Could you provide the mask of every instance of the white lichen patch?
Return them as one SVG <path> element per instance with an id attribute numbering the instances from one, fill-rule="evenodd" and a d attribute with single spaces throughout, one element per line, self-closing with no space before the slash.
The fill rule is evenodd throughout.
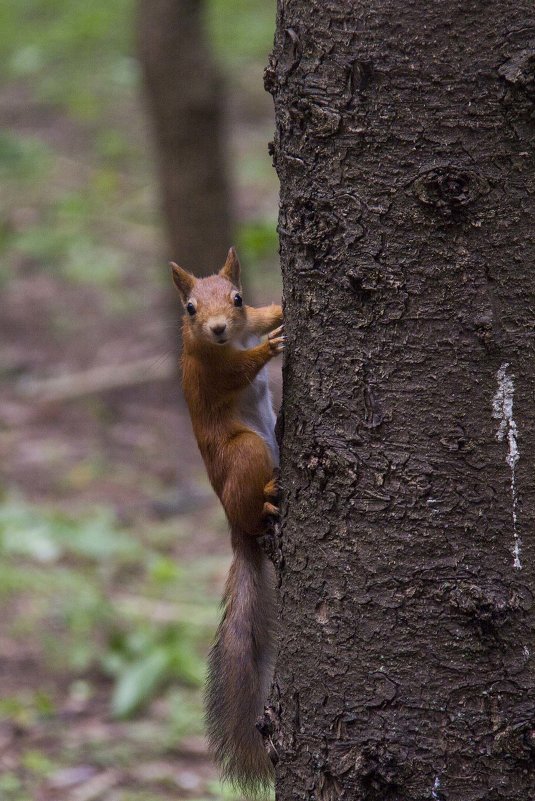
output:
<path id="1" fill-rule="evenodd" d="M 434 785 L 433 786 L 431 795 L 433 800 L 440 801 L 440 797 L 439 793 L 441 784 L 439 775 L 437 776 L 434 781 Z"/>
<path id="2" fill-rule="evenodd" d="M 493 417 L 499 420 L 499 427 L 496 435 L 499 441 L 506 440 L 508 445 L 506 457 L 506 461 L 511 471 L 512 520 L 513 526 L 513 564 L 516 569 L 521 569 L 521 540 L 518 529 L 517 500 L 517 492 L 515 471 L 520 455 L 517 442 L 518 429 L 513 416 L 514 384 L 514 375 L 508 375 L 509 363 L 503 363 L 497 373 L 497 381 L 498 387 L 493 399 Z"/>

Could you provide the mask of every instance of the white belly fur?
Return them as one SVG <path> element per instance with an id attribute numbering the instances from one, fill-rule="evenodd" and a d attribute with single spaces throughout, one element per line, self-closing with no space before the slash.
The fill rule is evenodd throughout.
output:
<path id="1" fill-rule="evenodd" d="M 239 408 L 239 418 L 243 424 L 252 429 L 263 438 L 271 452 L 274 465 L 279 466 L 279 451 L 275 436 L 275 426 L 276 418 L 273 410 L 271 392 L 269 387 L 267 367 L 264 367 L 245 391 L 241 394 Z M 249 337 L 242 345 L 246 348 L 253 347 L 261 341 L 256 337 Z"/>

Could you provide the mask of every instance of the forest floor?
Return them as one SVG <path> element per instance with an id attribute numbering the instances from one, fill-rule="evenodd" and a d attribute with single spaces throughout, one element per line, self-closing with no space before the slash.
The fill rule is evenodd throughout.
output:
<path id="1" fill-rule="evenodd" d="M 29 21 L 24 42 L 17 44 L 4 21 L 0 53 L 11 66 L 0 87 L 0 113 L 5 125 L 0 137 L 0 279 L 2 299 L 0 322 L 0 600 L 0 800 L 5 801 L 144 801 L 235 798 L 235 794 L 220 785 L 206 750 L 202 722 L 202 688 L 205 656 L 217 622 L 219 600 L 230 558 L 225 519 L 206 479 L 173 367 L 177 359 L 178 306 L 162 255 L 164 250 L 147 126 L 137 97 L 139 89 L 132 60 L 120 50 L 115 61 L 116 94 L 99 100 L 98 68 L 89 77 L 98 84 L 68 83 L 88 67 L 52 50 L 62 38 L 42 25 L 35 45 Z M 234 87 L 229 117 L 238 213 L 238 240 L 254 300 L 272 301 L 279 295 L 275 249 L 276 180 L 266 152 L 272 126 L 269 98 L 261 96 L 260 63 L 257 88 Z M 63 14 L 69 44 L 78 20 L 67 0 L 54 4 L 54 15 Z M 112 5 L 97 0 L 89 24 L 97 26 Z M 94 37 L 94 62 L 115 45 Z M 48 0 L 27 0 L 22 4 L 38 16 Z M 115 4 L 124 16 L 133 10 L 127 1 Z M 280 365 L 273 365 L 273 380 L 280 391 Z M 122 378 L 126 366 L 137 375 L 131 383 Z"/>

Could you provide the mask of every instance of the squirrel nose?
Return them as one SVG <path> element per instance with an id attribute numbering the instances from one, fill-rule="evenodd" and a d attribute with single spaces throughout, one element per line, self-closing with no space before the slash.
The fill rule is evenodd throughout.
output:
<path id="1" fill-rule="evenodd" d="M 219 336 L 225 332 L 226 328 L 226 324 L 222 324 L 211 327 L 211 329 L 214 335 Z"/>

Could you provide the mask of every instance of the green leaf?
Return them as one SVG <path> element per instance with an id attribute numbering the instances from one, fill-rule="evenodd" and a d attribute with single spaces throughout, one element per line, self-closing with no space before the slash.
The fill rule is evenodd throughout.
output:
<path id="1" fill-rule="evenodd" d="M 162 646 L 151 651 L 148 655 L 129 665 L 119 677 L 112 699 L 112 712 L 116 717 L 127 718 L 133 714 L 150 699 L 168 675 L 170 664 L 170 656 L 168 650 Z"/>
<path id="2" fill-rule="evenodd" d="M 194 686 L 201 685 L 203 678 L 204 664 L 195 651 L 190 637 L 188 640 L 183 634 L 173 645 L 170 651 L 171 661 L 171 667 L 175 676 L 185 682 Z"/>
<path id="3" fill-rule="evenodd" d="M 255 262 L 267 258 L 275 258 L 277 253 L 278 245 L 278 239 L 275 220 L 257 220 L 247 222 L 240 227 L 238 235 L 238 245 L 240 254 L 243 255 L 244 261 L 251 262 Z"/>

